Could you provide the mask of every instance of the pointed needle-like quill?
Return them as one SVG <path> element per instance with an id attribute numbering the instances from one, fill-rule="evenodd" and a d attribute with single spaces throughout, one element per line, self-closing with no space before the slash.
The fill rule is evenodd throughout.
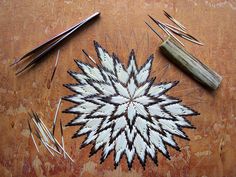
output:
<path id="1" fill-rule="evenodd" d="M 187 32 L 186 31 L 181 29 L 181 28 L 176 27 L 167 23 L 165 23 L 165 26 L 169 28 L 170 29 L 174 29 L 180 32 L 187 34 Z"/>
<path id="2" fill-rule="evenodd" d="M 62 148 L 65 150 L 65 149 L 64 140 L 63 131 L 62 122 L 60 118 L 60 124 L 61 138 Z M 66 158 L 65 153 L 65 151 L 64 152 L 63 154 L 64 158 Z"/>
<path id="3" fill-rule="evenodd" d="M 39 152 L 39 150 L 33 135 L 31 126 L 29 120 L 27 120 L 29 129 L 30 130 L 30 134 L 33 142 L 35 146 L 37 151 Z"/>
<path id="4" fill-rule="evenodd" d="M 55 114 L 53 123 L 53 127 L 51 128 L 53 128 L 52 133 L 54 137 L 55 131 L 55 129 L 58 112 L 61 104 L 61 99 L 62 101 L 61 97 L 58 102 L 57 107 Z"/>
<path id="5" fill-rule="evenodd" d="M 55 138 L 53 134 L 51 133 L 42 120 L 38 117 L 39 121 L 40 119 L 40 123 L 41 123 L 43 128 L 48 136 L 54 144 L 54 145 L 59 152 L 59 148 L 55 140 Z"/>
<path id="6" fill-rule="evenodd" d="M 179 22 L 175 19 L 168 13 L 164 10 L 163 11 L 165 16 L 168 18 L 179 27 L 184 30 L 186 30 L 186 27 L 185 27 Z"/>
<path id="7" fill-rule="evenodd" d="M 171 31 L 168 30 L 164 23 L 161 22 L 153 18 L 152 16 L 148 15 L 154 22 L 155 23 L 167 34 L 170 36 L 171 36 L 178 42 L 183 46 L 185 45 L 176 37 L 174 35 Z"/>
<path id="8" fill-rule="evenodd" d="M 61 149 L 72 162 L 74 162 L 74 161 L 65 150 L 55 138 L 55 142 L 56 141 L 58 145 Z"/>
<path id="9" fill-rule="evenodd" d="M 172 32 L 181 37 L 184 38 L 184 39 L 196 44 L 200 45 L 204 45 L 204 44 L 191 35 L 186 33 L 185 31 L 184 34 L 181 30 L 180 32 L 178 28 L 176 31 L 176 29 L 170 26 L 165 25 L 167 26 L 165 27 L 169 29 L 168 30 L 172 31 Z"/>
<path id="10" fill-rule="evenodd" d="M 47 137 L 43 128 L 40 123 L 38 118 L 37 117 L 36 113 L 33 112 L 33 116 L 34 116 L 32 119 L 32 120 L 36 126 L 39 131 L 42 135 L 43 140 L 46 140 L 44 141 L 49 142 L 48 137 Z"/>
<path id="11" fill-rule="evenodd" d="M 82 50 L 86 57 L 90 59 L 92 62 L 96 64 L 96 61 L 89 55 L 88 54 L 83 48 Z"/>
<path id="12" fill-rule="evenodd" d="M 56 60 L 52 73 L 51 77 L 48 83 L 48 90 L 50 87 L 55 74 L 57 67 L 59 58 L 60 50 L 58 50 Z"/>
<path id="13" fill-rule="evenodd" d="M 35 134 L 42 143 L 52 156 L 54 156 L 54 154 L 48 147 L 46 143 L 45 141 L 44 143 L 44 141 L 41 137 L 38 131 L 36 129 L 35 132 L 36 130 Z"/>
<path id="14" fill-rule="evenodd" d="M 171 36 L 178 42 L 183 46 L 185 46 L 172 32 L 168 29 L 165 27 L 164 27 L 168 34 L 170 34 L 170 36 Z"/>
<path id="15" fill-rule="evenodd" d="M 47 143 L 45 142 L 46 145 L 52 150 L 58 154 L 61 155 L 61 152 L 60 152 Z"/>
<path id="16" fill-rule="evenodd" d="M 149 28 L 163 41 L 164 41 L 164 40 L 159 33 L 158 33 L 145 21 L 144 21 Z"/>

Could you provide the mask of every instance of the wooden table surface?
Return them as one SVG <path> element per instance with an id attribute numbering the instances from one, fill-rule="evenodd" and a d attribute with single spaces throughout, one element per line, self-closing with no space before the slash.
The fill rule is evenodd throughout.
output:
<path id="1" fill-rule="evenodd" d="M 1 176 L 96 176 L 112 176 L 117 177 L 132 176 L 136 177 L 147 176 L 196 176 L 207 177 L 236 176 L 236 84 L 236 0 L 206 0 L 202 1 L 192 0 L 131 0 L 126 2 L 121 0 L 110 1 L 94 0 L 87 1 L 83 0 L 48 1 L 40 0 L 33 2 L 29 0 L 1 0 L 0 5 L 0 97 L 0 172 Z M 142 167 L 136 157 L 131 171 L 128 170 L 125 158 L 121 160 L 121 165 L 115 170 L 113 164 L 113 154 L 103 164 L 99 163 L 101 151 L 89 158 L 90 145 L 80 151 L 79 147 L 84 137 L 74 139 L 70 138 L 79 127 L 64 127 L 65 145 L 66 149 L 76 162 L 72 163 L 60 157 L 52 157 L 38 141 L 40 153 L 37 152 L 30 137 L 27 122 L 27 112 L 32 109 L 40 114 L 47 126 L 51 126 L 59 97 L 72 93 L 61 85 L 75 82 L 67 73 L 69 69 L 78 71 L 73 59 L 87 60 L 80 49 L 86 49 L 92 56 L 96 56 L 93 45 L 93 40 L 97 41 L 111 53 L 115 52 L 123 62 L 127 63 L 129 52 L 134 49 L 140 66 L 150 54 L 154 53 L 155 57 L 152 75 L 157 77 L 157 81 L 167 81 L 180 80 L 179 84 L 168 94 L 180 97 L 186 105 L 190 105 L 202 115 L 188 118 L 198 129 L 184 129 L 192 141 L 186 141 L 179 138 L 175 138 L 181 149 L 181 153 L 169 148 L 172 160 L 168 160 L 158 153 L 159 166 L 158 167 L 148 158 L 145 171 Z M 167 11 L 186 26 L 189 32 L 204 42 L 204 47 L 198 46 L 182 40 L 186 44 L 186 48 L 206 64 L 218 72 L 224 78 L 218 91 L 210 92 L 198 84 L 163 57 L 158 49 L 160 41 L 145 25 L 144 20 L 153 24 L 147 16 L 148 13 L 163 21 L 168 22 L 162 11 L 163 9 Z M 14 59 L 22 55 L 37 45 L 97 11 L 101 11 L 101 15 L 99 19 L 88 25 L 77 33 L 60 47 L 60 57 L 58 67 L 50 89 L 47 88 L 47 83 L 50 78 L 57 52 L 56 50 L 46 57 L 38 66 L 18 77 L 14 74 L 16 69 L 8 66 Z M 58 118 L 62 119 L 64 125 L 74 116 L 59 112 Z M 63 102 L 60 110 L 67 108 L 71 103 Z M 57 125 L 56 135 L 59 139 L 59 125 Z M 169 66 L 165 73 L 163 69 L 168 63 Z"/>

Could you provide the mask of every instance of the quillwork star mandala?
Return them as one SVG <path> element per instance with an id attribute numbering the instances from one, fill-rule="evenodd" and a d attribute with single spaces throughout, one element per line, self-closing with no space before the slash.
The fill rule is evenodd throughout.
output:
<path id="1" fill-rule="evenodd" d="M 128 167 L 131 168 L 133 160 L 136 154 L 142 165 L 145 166 L 146 158 L 148 154 L 157 165 L 157 151 L 161 152 L 165 157 L 170 158 L 166 145 L 170 146 L 180 151 L 180 149 L 172 136 L 177 136 L 185 139 L 189 139 L 182 129 L 183 127 L 194 128 L 185 116 L 197 115 L 197 112 L 182 104 L 179 99 L 165 95 L 168 90 L 177 85 L 178 81 L 154 84 L 155 78 L 149 78 L 153 60 L 153 55 L 150 56 L 142 67 L 138 68 L 134 51 L 131 51 L 127 68 L 123 66 L 117 56 L 113 54 L 112 56 L 96 42 L 94 42 L 95 47 L 100 63 L 95 67 L 81 62 L 77 60 L 76 62 L 81 71 L 80 73 L 69 71 L 70 75 L 77 80 L 77 84 L 65 84 L 66 87 L 75 92 L 75 94 L 63 98 L 69 101 L 75 103 L 75 106 L 67 109 L 64 112 L 76 114 L 76 117 L 67 124 L 70 126 L 77 125 L 81 125 L 80 129 L 75 133 L 73 137 L 78 137 L 84 135 L 88 135 L 80 147 L 84 147 L 89 144 L 93 145 L 90 155 L 92 155 L 102 148 L 101 163 L 105 160 L 112 151 L 114 151 L 114 164 L 116 168 L 124 154 L 126 156 Z"/>

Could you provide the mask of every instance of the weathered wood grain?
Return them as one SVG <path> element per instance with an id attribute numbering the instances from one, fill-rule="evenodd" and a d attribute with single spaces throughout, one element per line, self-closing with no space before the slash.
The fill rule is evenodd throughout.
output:
<path id="1" fill-rule="evenodd" d="M 221 76 L 204 64 L 177 43 L 172 37 L 169 37 L 161 44 L 160 49 L 165 56 L 184 70 L 189 74 L 196 80 L 200 82 L 202 84 L 214 90 L 218 88 L 221 82 L 222 78 Z"/>
<path id="2" fill-rule="evenodd" d="M 63 0 L 59 1 L 45 0 L 0 0 L 0 121 L 0 176 L 24 177 L 28 176 L 73 177 L 159 177 L 236 177 L 236 171 L 236 88 L 236 34 L 236 4 L 234 0 L 134 0 L 125 1 L 121 0 Z M 72 164 L 62 158 L 54 158 L 44 149 L 42 144 L 38 143 L 40 153 L 38 153 L 30 137 L 27 122 L 27 113 L 31 108 L 39 113 L 48 128 L 52 125 L 54 115 L 59 97 L 73 93 L 65 89 L 62 84 L 75 82 L 67 73 L 67 70 L 79 71 L 73 59 L 79 59 L 88 63 L 81 49 L 85 49 L 91 57 L 97 60 L 93 45 L 93 40 L 97 41 L 110 52 L 115 52 L 125 65 L 131 49 L 135 50 L 139 66 L 144 63 L 150 54 L 155 54 L 151 76 L 156 77 L 156 81 L 167 81 L 180 80 L 179 84 L 167 94 L 183 99 L 181 100 L 202 114 L 189 119 L 197 129 L 193 130 L 184 129 L 191 141 L 184 141 L 179 138 L 175 138 L 181 149 L 181 153 L 169 148 L 171 160 L 167 160 L 161 153 L 157 153 L 159 164 L 158 168 L 148 157 L 145 171 L 141 166 L 137 158 L 135 158 L 132 171 L 128 171 L 125 157 L 122 158 L 121 165 L 115 170 L 113 166 L 113 156 L 112 152 L 104 164 L 99 164 L 101 152 L 89 158 L 90 146 L 79 150 L 79 146 L 83 141 L 83 137 L 76 139 L 70 138 L 79 127 L 64 128 L 64 134 L 65 148 L 76 162 Z M 159 42 L 155 35 L 148 28 L 144 22 L 148 20 L 147 13 L 166 23 L 171 23 L 163 14 L 163 9 L 168 12 L 185 26 L 191 34 L 204 42 L 203 48 L 183 40 L 187 50 L 202 60 L 204 64 L 208 65 L 222 75 L 224 79 L 216 92 L 209 92 L 204 88 L 173 65 L 156 49 Z M 100 18 L 85 28 L 79 31 L 60 48 L 60 57 L 57 69 L 50 89 L 47 88 L 47 81 L 51 79 L 51 75 L 55 62 L 57 51 L 52 52 L 45 60 L 36 67 L 19 77 L 15 77 L 15 70 L 8 67 L 16 57 L 21 56 L 34 47 L 73 25 L 96 11 L 102 12 Z M 57 119 L 62 119 L 63 123 L 67 123 L 73 116 L 62 114 L 60 109 Z M 73 105 L 62 102 L 61 108 L 64 109 Z M 56 137 L 60 137 L 59 123 L 56 128 Z"/>

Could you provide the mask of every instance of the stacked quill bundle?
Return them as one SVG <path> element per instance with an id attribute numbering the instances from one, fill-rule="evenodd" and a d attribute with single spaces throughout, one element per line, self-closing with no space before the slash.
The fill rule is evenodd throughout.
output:
<path id="1" fill-rule="evenodd" d="M 61 119 L 60 121 L 60 125 L 61 141 L 61 145 L 55 137 L 55 128 L 57 115 L 61 101 L 61 99 L 60 98 L 55 116 L 52 128 L 52 131 L 49 130 L 37 113 L 32 111 L 32 113 L 29 113 L 30 119 L 34 124 L 34 131 L 32 128 L 29 120 L 28 119 L 28 124 L 30 132 L 30 135 L 35 146 L 38 152 L 39 152 L 39 149 L 35 140 L 34 135 L 38 138 L 38 140 L 42 143 L 49 153 L 53 156 L 55 156 L 54 153 L 58 153 L 56 154 L 61 155 L 63 154 L 64 158 L 68 157 L 73 163 L 74 161 L 66 151 L 64 145 L 63 129 Z"/>

